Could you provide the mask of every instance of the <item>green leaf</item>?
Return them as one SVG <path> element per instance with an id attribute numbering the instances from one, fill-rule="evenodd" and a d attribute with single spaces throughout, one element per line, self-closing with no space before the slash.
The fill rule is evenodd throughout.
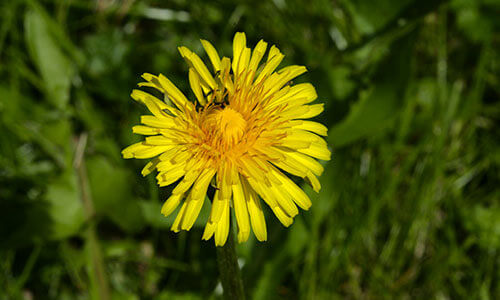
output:
<path id="1" fill-rule="evenodd" d="M 414 40 L 417 32 L 413 31 L 402 38 L 394 42 L 391 47 L 390 55 L 387 55 L 379 64 L 378 68 L 373 77 L 373 87 L 363 93 L 360 100 L 354 105 L 346 118 L 329 130 L 329 141 L 336 147 L 344 146 L 357 140 L 378 133 L 386 128 L 394 119 L 403 107 L 403 102 L 410 74 L 410 66 Z"/>
<path id="2" fill-rule="evenodd" d="M 84 223 L 85 218 L 82 204 L 77 186 L 77 181 L 75 173 L 71 170 L 69 170 L 60 176 L 53 182 L 49 185 L 45 196 L 48 203 L 48 211 L 52 222 L 51 233 L 51 237 L 55 239 L 61 239 L 76 234 Z"/>
<path id="3" fill-rule="evenodd" d="M 353 21 L 360 32 L 364 34 L 371 34 L 383 27 L 385 25 L 394 18 L 408 5 L 413 2 L 413 0 L 391 1 L 387 0 L 379 1 L 367 1 L 357 0 L 355 1 L 343 1 L 352 15 Z"/>
<path id="4" fill-rule="evenodd" d="M 14 122 L 16 120 L 23 117 L 23 113 L 22 108 L 19 104 L 21 102 L 28 102 L 11 88 L 5 85 L 0 85 L 0 110 L 1 116 L 0 114 L 1 119 L 8 123 Z"/>
<path id="5" fill-rule="evenodd" d="M 103 156 L 95 156 L 88 159 L 86 164 L 88 171 L 89 182 L 96 213 L 104 215 L 108 217 L 123 230 L 130 232 L 134 232 L 141 229 L 144 224 L 142 213 L 139 204 L 132 195 L 131 182 L 131 178 L 127 170 L 119 166 L 113 165 L 108 159 Z"/>
<path id="6" fill-rule="evenodd" d="M 26 13 L 24 22 L 25 30 L 25 38 L 30 55 L 44 82 L 44 90 L 47 100 L 54 105 L 61 109 L 65 108 L 69 100 L 69 95 L 71 79 L 74 72 L 74 68 L 69 59 L 65 56 L 50 29 L 48 22 L 44 16 L 37 11 L 30 10 Z"/>
<path id="7" fill-rule="evenodd" d="M 480 247 L 492 251 L 500 247 L 500 207 L 495 206 L 491 207 L 485 207 L 481 205 L 476 205 L 466 217 L 465 222 L 466 226 L 471 232 L 477 241 Z"/>
<path id="8" fill-rule="evenodd" d="M 335 99 L 344 100 L 352 93 L 356 86 L 355 82 L 349 78 L 351 71 L 348 67 L 344 66 L 338 66 L 329 69 L 329 75 L 331 92 Z"/>

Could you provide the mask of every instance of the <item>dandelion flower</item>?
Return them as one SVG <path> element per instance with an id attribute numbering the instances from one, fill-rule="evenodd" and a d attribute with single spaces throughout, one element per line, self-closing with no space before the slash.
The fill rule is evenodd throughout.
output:
<path id="1" fill-rule="evenodd" d="M 141 170 L 144 177 L 157 169 L 157 180 L 160 187 L 177 184 L 163 206 L 161 211 L 166 217 L 182 204 L 171 229 L 175 232 L 191 229 L 200 212 L 209 188 L 214 188 L 211 210 L 202 238 L 207 240 L 214 236 L 215 244 L 219 246 L 225 245 L 230 225 L 230 209 L 234 209 L 238 231 L 238 241 L 242 242 L 248 239 L 251 229 L 259 241 L 266 241 L 267 235 L 262 200 L 270 207 L 274 214 L 284 226 L 290 226 L 298 212 L 298 207 L 305 210 L 310 208 L 311 202 L 306 193 L 288 176 L 293 175 L 307 180 L 317 193 L 321 187 L 317 178 L 323 171 L 323 167 L 316 159 L 329 160 L 331 154 L 322 136 L 326 136 L 328 128 L 318 123 L 307 120 L 323 112 L 323 104 L 309 104 L 318 97 L 314 88 L 310 83 L 290 84 L 291 80 L 307 71 L 305 67 L 294 65 L 276 70 L 284 56 L 276 46 L 271 46 L 264 61 L 267 43 L 261 40 L 253 50 L 247 47 L 245 33 L 236 33 L 233 43 L 233 58 L 220 57 L 214 47 L 206 40 L 201 41 L 213 68 L 212 74 L 197 54 L 184 47 L 177 48 L 189 67 L 189 82 L 196 101 L 191 101 L 164 75 L 143 74 L 144 81 L 138 86 L 154 88 L 164 95 L 163 101 L 141 90 L 133 90 L 131 97 L 147 106 L 152 115 L 141 116 L 142 125 L 133 126 L 133 132 L 146 136 L 144 141 L 132 145 L 121 151 L 124 158 L 153 159 Z"/>

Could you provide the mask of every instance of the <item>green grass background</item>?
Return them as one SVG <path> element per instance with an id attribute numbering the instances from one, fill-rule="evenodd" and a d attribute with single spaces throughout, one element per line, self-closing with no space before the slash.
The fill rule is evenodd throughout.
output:
<path id="1" fill-rule="evenodd" d="M 131 127 L 146 110 L 128 97 L 143 72 L 164 73 L 190 96 L 186 66 L 175 48 L 182 44 L 206 58 L 198 39 L 210 39 L 222 55 L 231 55 L 232 36 L 238 31 L 245 31 L 251 46 L 262 38 L 279 46 L 286 57 L 283 64 L 307 65 L 309 72 L 295 82 L 312 81 L 327 110 L 317 119 L 329 127 L 328 143 L 334 153 L 321 178 L 323 188 L 318 195 L 304 185 L 314 204 L 308 212 L 301 212 L 289 229 L 283 228 L 267 209 L 268 241 L 262 244 L 253 239 L 237 246 L 248 299 L 500 299 L 500 3 L 496 0 L 392 0 L 310 0 L 239 1 L 21 0 L 0 2 L 0 299 L 220 299 L 222 292 L 218 278 L 213 241 L 200 241 L 209 203 L 192 231 L 175 234 L 167 230 L 174 219 L 160 216 L 160 208 L 170 189 L 157 187 L 153 176 L 142 178 L 139 173 L 145 161 L 122 160 L 120 150 L 141 138 L 131 133 Z"/>

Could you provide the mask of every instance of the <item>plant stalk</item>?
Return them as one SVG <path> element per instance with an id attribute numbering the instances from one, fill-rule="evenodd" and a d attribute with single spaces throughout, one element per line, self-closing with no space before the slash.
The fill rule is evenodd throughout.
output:
<path id="1" fill-rule="evenodd" d="M 229 300 L 244 300 L 245 298 L 244 289 L 235 249 L 235 244 L 233 231 L 231 226 L 228 236 L 228 239 L 225 245 L 221 247 L 216 247 L 217 258 L 220 277 L 223 289 L 224 299 Z"/>

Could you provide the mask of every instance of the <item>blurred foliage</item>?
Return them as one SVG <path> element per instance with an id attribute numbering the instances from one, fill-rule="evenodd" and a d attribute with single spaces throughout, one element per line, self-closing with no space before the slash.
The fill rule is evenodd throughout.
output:
<path id="1" fill-rule="evenodd" d="M 202 243 L 203 216 L 191 232 L 175 234 L 168 231 L 173 217 L 163 218 L 159 211 L 170 190 L 157 188 L 153 177 L 141 178 L 142 161 L 122 161 L 119 150 L 139 139 L 129 130 L 144 110 L 128 97 L 143 72 L 164 73 L 188 94 L 187 70 L 175 47 L 183 44 L 202 54 L 199 38 L 211 40 L 221 52 L 230 55 L 233 33 L 244 30 L 253 45 L 261 38 L 278 45 L 286 55 L 284 64 L 305 64 L 310 72 L 297 81 L 312 81 L 327 109 L 318 119 L 327 125 L 334 159 L 326 164 L 319 195 L 305 187 L 314 204 L 310 211 L 301 213 L 289 230 L 282 227 L 267 211 L 269 242 L 259 243 L 253 239 L 238 246 L 247 293 L 250 299 L 414 298 L 419 299 L 500 299 L 500 100 L 500 4 L 499 0 L 403 1 L 334 0 L 214 1 L 52 0 L 0 1 L 0 256 L 0 299 L 219 299 L 222 292 L 217 273 L 213 241 Z M 202 213 L 206 220 L 210 203 Z"/>

